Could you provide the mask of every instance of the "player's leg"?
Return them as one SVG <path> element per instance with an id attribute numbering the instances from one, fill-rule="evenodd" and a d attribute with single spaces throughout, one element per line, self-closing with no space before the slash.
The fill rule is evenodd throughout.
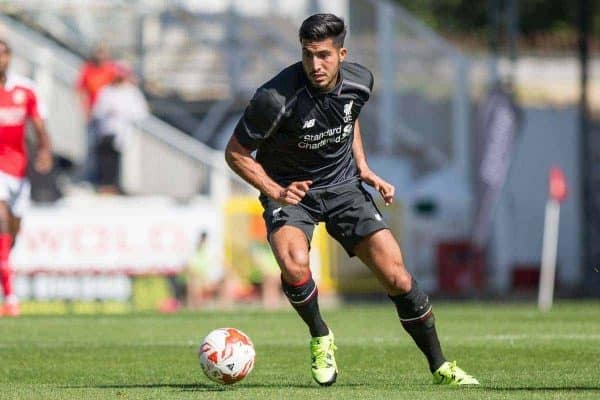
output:
<path id="1" fill-rule="evenodd" d="M 2 287 L 4 297 L 5 307 L 7 307 L 9 303 L 12 303 L 16 300 L 14 296 L 13 282 L 12 269 L 9 263 L 9 259 L 13 236 L 12 236 L 10 231 L 12 215 L 9 207 L 7 201 L 0 201 L 0 284 Z"/>
<path id="2" fill-rule="evenodd" d="M 0 181 L 0 282 L 5 295 L 4 314 L 10 316 L 18 316 L 20 313 L 19 303 L 14 290 L 14 272 L 9 261 L 11 248 L 15 245 L 21 226 L 21 216 L 25 213 L 29 206 L 30 200 L 30 184 L 28 180 L 24 179 L 18 179 L 4 175 Z"/>
<path id="3" fill-rule="evenodd" d="M 438 369 L 445 361 L 434 325 L 434 318 L 428 297 L 418 286 L 404 266 L 400 249 L 394 237 L 388 229 L 382 229 L 367 236 L 355 247 L 354 252 L 373 272 L 386 290 L 390 298 L 394 303 L 403 326 L 427 358 L 431 372 Z"/>
<path id="4" fill-rule="evenodd" d="M 316 222 L 322 218 L 322 212 L 317 208 L 321 205 L 312 194 L 308 193 L 304 200 L 307 209 L 300 205 L 290 205 L 284 206 L 264 196 L 259 196 L 264 209 L 263 217 L 267 228 L 268 240 L 278 265 L 281 272 L 282 289 L 291 304 L 309 328 L 311 336 L 310 346 L 312 359 L 311 364 L 311 371 L 314 380 L 321 385 L 330 385 L 335 382 L 337 375 L 337 368 L 334 355 L 335 348 L 333 334 L 328 328 L 321 315 L 318 302 L 318 292 L 316 284 L 312 277 L 309 262 L 310 243 Z"/>
<path id="5" fill-rule="evenodd" d="M 440 368 L 450 365 L 444 358 L 435 328 L 434 318 L 428 297 L 420 288 L 404 266 L 401 252 L 398 244 L 385 223 L 371 196 L 360 183 L 352 183 L 328 189 L 323 198 L 328 211 L 327 230 L 344 248 L 350 256 L 357 255 L 373 272 L 385 288 L 390 298 L 394 303 L 403 326 L 427 358 L 429 366 L 435 377 Z M 468 375 L 454 365 L 451 382 L 477 382 L 473 378 L 467 379 Z"/>
<path id="6" fill-rule="evenodd" d="M 333 384 L 336 380 L 338 371 L 334 355 L 335 348 L 333 333 L 329 330 L 320 313 L 318 301 L 318 290 L 316 284 L 311 275 L 309 264 L 309 244 L 306 233 L 300 228 L 290 225 L 284 225 L 270 234 L 269 241 L 281 270 L 282 287 L 286 296 L 296 311 L 308 326 L 312 338 L 310 343 L 311 351 L 311 371 L 314 380 L 321 385 L 327 386 Z"/>
<path id="7" fill-rule="evenodd" d="M 318 303 L 318 290 L 312 277 L 309 265 L 309 245 L 306 235 L 300 228 L 289 225 L 285 225 L 271 233 L 269 240 L 273 251 L 281 270 L 282 289 L 289 301 L 307 325 L 312 337 L 318 337 L 327 335 L 329 330 L 321 316 Z"/>
<path id="8" fill-rule="evenodd" d="M 397 242 L 388 229 L 382 229 L 368 235 L 355 246 L 354 252 L 373 272 L 385 288 L 390 298 L 394 303 L 403 327 L 409 334 L 426 357 L 428 361 L 430 370 L 434 375 L 434 382 L 455 385 L 465 385 L 478 384 L 477 380 L 464 372 L 453 363 L 448 363 L 444 357 L 435 327 L 435 319 L 428 296 L 422 291 L 406 269 L 403 262 L 401 251 Z"/>
<path id="9" fill-rule="evenodd" d="M 20 305 L 14 289 L 14 271 L 9 261 L 8 264 L 7 275 L 7 286 L 4 309 L 4 315 L 16 317 L 20 315 Z M 11 248 L 9 251 L 9 258 L 10 256 L 10 251 L 15 246 L 21 225 L 21 218 L 9 212 L 9 228 L 11 239 Z"/>

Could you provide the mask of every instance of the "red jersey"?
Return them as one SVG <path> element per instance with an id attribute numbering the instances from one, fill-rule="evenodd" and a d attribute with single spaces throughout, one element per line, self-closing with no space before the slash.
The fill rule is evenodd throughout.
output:
<path id="1" fill-rule="evenodd" d="M 89 113 L 96 101 L 99 91 L 106 85 L 111 83 L 115 78 L 118 72 L 115 64 L 109 61 L 106 61 L 99 65 L 90 62 L 86 62 L 80 72 L 77 83 L 77 89 L 87 94 L 87 112 Z"/>
<path id="2" fill-rule="evenodd" d="M 27 159 L 27 154 L 25 140 L 26 124 L 27 120 L 32 118 L 43 117 L 44 111 L 40 112 L 37 93 L 33 81 L 17 75 L 8 74 L 4 87 L 0 87 L 0 171 L 18 177 L 24 177 L 26 173 Z"/>

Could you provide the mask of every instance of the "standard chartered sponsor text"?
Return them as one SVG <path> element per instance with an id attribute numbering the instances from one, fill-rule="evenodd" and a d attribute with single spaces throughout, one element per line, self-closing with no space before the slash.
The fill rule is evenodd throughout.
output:
<path id="1" fill-rule="evenodd" d="M 298 143 L 298 147 L 302 149 L 313 150 L 320 148 L 328 144 L 333 143 L 339 143 L 347 137 L 349 136 L 349 132 L 345 132 L 342 135 L 342 125 L 337 126 L 339 127 L 331 128 L 327 130 L 313 135 L 309 134 L 302 136 L 303 141 Z"/>

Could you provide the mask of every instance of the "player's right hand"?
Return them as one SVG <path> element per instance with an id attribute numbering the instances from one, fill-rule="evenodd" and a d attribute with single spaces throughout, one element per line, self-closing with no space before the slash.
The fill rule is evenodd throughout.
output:
<path id="1" fill-rule="evenodd" d="M 275 200 L 285 205 L 295 205 L 299 203 L 309 190 L 310 184 L 311 186 L 313 181 L 307 180 L 303 181 L 293 182 L 285 188 L 280 191 L 279 196 Z"/>

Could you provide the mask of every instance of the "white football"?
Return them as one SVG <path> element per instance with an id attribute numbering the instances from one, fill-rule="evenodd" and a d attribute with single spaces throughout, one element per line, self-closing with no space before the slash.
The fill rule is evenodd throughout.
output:
<path id="1" fill-rule="evenodd" d="M 201 344 L 199 354 L 201 368 L 208 378 L 216 382 L 223 384 L 232 384 L 241 381 L 250 373 L 253 368 L 255 360 L 255 352 L 253 344 L 248 336 L 239 330 L 234 328 L 220 328 L 214 330 L 207 335 Z"/>

